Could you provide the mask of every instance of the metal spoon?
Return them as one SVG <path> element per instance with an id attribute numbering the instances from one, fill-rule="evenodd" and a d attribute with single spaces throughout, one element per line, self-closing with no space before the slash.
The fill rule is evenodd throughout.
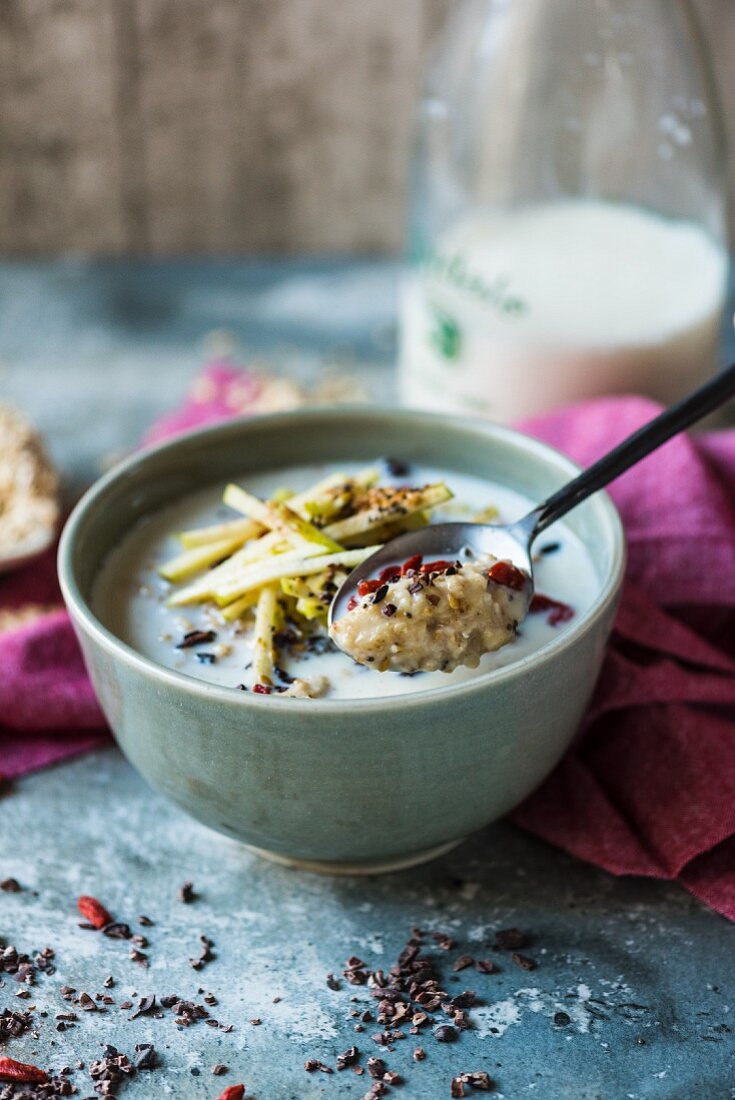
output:
<path id="1" fill-rule="evenodd" d="M 391 540 L 352 571 L 334 597 L 329 612 L 329 626 L 342 615 L 361 581 L 372 577 L 386 566 L 400 563 L 415 555 L 460 559 L 492 554 L 499 559 L 507 559 L 528 574 L 531 586 L 528 598 L 533 592 L 532 544 L 539 534 L 591 495 L 604 487 L 672 437 L 715 410 L 735 394 L 735 366 L 734 364 L 640 429 L 517 522 L 509 525 L 493 525 L 466 523 L 442 523 L 400 535 Z"/>

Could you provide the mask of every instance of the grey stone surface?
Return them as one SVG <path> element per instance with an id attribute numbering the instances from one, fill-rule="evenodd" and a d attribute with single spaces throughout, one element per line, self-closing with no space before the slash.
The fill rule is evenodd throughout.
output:
<path id="1" fill-rule="evenodd" d="M 370 1038 L 377 1024 L 356 1035 L 349 1014 L 353 992 L 364 1005 L 372 1000 L 364 988 L 329 990 L 324 979 L 354 953 L 373 966 L 390 967 L 413 925 L 451 931 L 459 946 L 441 958 L 450 991 L 474 988 L 486 1003 L 472 1012 L 475 1027 L 452 1046 L 410 1036 L 384 1059 L 407 1078 L 398 1095 L 410 1100 L 447 1097 L 452 1073 L 485 1068 L 498 1082 L 498 1097 L 636 1098 L 730 1097 L 733 1082 L 732 928 L 673 885 L 614 879 L 548 848 L 507 825 L 491 827 L 436 863 L 396 875 L 365 879 L 334 879 L 295 872 L 263 862 L 191 820 L 150 791 L 113 748 L 21 781 L 0 804 L 1 874 L 15 876 L 29 889 L 19 894 L 0 894 L 0 926 L 5 937 L 25 951 L 50 945 L 57 950 L 57 974 L 39 980 L 30 1001 L 15 1002 L 13 982 L 0 989 L 0 1003 L 47 1009 L 37 1042 L 25 1036 L 8 1047 L 16 1057 L 57 1067 L 97 1057 L 104 1041 L 130 1053 L 137 1042 L 153 1041 L 162 1056 L 162 1070 L 127 1082 L 121 1096 L 217 1097 L 223 1083 L 244 1081 L 255 1098 L 362 1097 L 368 1086 L 349 1071 L 328 1077 L 306 1075 L 302 1062 L 312 1056 L 334 1065 L 335 1054 L 356 1042 L 366 1056 L 379 1052 Z M 173 1018 L 131 1020 L 118 1006 L 127 996 L 172 993 L 194 998 L 198 987 L 213 991 L 219 1002 L 210 1012 L 235 1029 L 227 1035 L 201 1024 L 178 1029 Z M 80 893 L 98 894 L 116 916 L 135 924 L 139 913 L 151 917 L 149 970 L 129 961 L 127 943 L 79 929 L 75 901 Z M 448 964 L 461 952 L 486 957 L 494 929 L 516 925 L 531 932 L 538 969 L 526 974 L 499 953 L 500 975 L 452 974 Z M 115 977 L 114 1004 L 105 1015 L 79 1012 L 80 1022 L 62 1035 L 53 1031 L 53 1013 L 66 1007 L 57 990 L 65 983 L 95 995 L 109 973 Z M 214 939 L 216 959 L 198 974 L 188 966 L 202 932 Z M 191 906 L 179 903 L 176 890 L 189 878 L 200 896 Z M 427 1051 L 427 1061 L 415 1066 L 410 1054 L 419 1041 Z M 226 1079 L 210 1076 L 216 1061 L 231 1067 Z M 565 1028 L 552 1023 L 558 1010 L 571 1017 Z"/>
<path id="2" fill-rule="evenodd" d="M 526 974 L 504 959 L 498 976 L 446 970 L 450 991 L 474 987 L 485 1003 L 473 1013 L 475 1028 L 449 1047 L 422 1038 L 428 1059 L 412 1064 L 413 1036 L 385 1058 L 407 1081 L 394 1095 L 416 1100 L 447 1097 L 452 1073 L 485 1068 L 498 1082 L 498 1097 L 540 1096 L 547 1100 L 718 1100 L 734 1097 L 732 927 L 674 885 L 613 878 L 573 860 L 503 824 L 486 830 L 440 861 L 402 874 L 372 879 L 331 879 L 296 873 L 262 862 L 195 823 L 149 790 L 114 748 L 20 780 L 0 802 L 0 879 L 14 874 L 27 889 L 18 894 L 0 893 L 0 937 L 30 952 L 50 944 L 58 953 L 56 975 L 40 978 L 29 1001 L 17 1000 L 13 981 L 0 986 L 0 1008 L 37 1005 L 39 1038 L 12 1039 L 2 1051 L 53 1068 L 98 1056 L 105 1041 L 131 1054 L 137 1042 L 154 1041 L 163 1059 L 160 1072 L 127 1081 L 119 1097 L 216 1098 L 226 1083 L 243 1080 L 256 1100 L 362 1096 L 368 1085 L 349 1071 L 329 1077 L 304 1073 L 303 1060 L 311 1055 L 334 1064 L 334 1055 L 356 1041 L 366 1057 L 376 1051 L 372 1026 L 358 1036 L 348 1015 L 352 990 L 330 991 L 324 978 L 354 952 L 372 966 L 390 966 L 413 925 L 450 930 L 459 942 L 457 952 L 486 956 L 494 929 L 514 924 L 531 931 L 538 969 Z M 394 265 L 303 262 L 284 264 L 0 264 L 0 396 L 19 402 L 47 433 L 72 495 L 95 475 L 108 454 L 132 448 L 153 417 L 177 401 L 199 364 L 208 332 L 226 326 L 243 350 L 306 379 L 330 361 L 355 362 L 369 389 L 390 393 L 388 330 L 393 319 Z M 204 1025 L 178 1028 L 172 1016 L 132 1021 L 118 1006 L 131 992 L 193 996 L 200 986 L 217 995 L 216 1018 L 235 1027 L 229 1035 Z M 128 945 L 78 928 L 74 901 L 81 892 L 95 893 L 123 920 L 151 916 L 149 970 L 128 960 Z M 64 983 L 95 994 L 108 974 L 115 975 L 114 1004 L 105 1014 L 81 1013 L 76 1027 L 57 1034 L 52 1017 L 67 1006 L 58 993 Z M 202 932 L 214 939 L 217 958 L 198 975 L 188 966 Z M 183 880 L 191 878 L 202 897 L 189 907 L 175 900 Z M 210 1075 L 216 1061 L 231 1067 L 226 1078 Z M 571 1017 L 565 1028 L 552 1023 L 557 1010 Z M 92 1091 L 79 1072 L 80 1097 Z"/>

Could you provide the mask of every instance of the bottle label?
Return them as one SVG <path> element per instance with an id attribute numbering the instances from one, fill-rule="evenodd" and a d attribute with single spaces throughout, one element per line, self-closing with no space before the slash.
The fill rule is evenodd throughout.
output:
<path id="1" fill-rule="evenodd" d="M 463 255 L 436 252 L 424 268 L 408 277 L 402 292 L 400 369 L 402 398 L 408 403 L 430 408 L 468 412 L 488 416 L 501 416 L 500 404 L 493 396 L 488 381 L 490 343 L 511 339 L 530 312 L 530 304 L 513 290 L 510 277 L 504 274 L 489 280 L 473 269 Z"/>

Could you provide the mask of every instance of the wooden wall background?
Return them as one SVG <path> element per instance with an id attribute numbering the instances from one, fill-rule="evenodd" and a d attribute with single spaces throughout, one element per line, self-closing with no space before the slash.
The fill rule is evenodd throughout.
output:
<path id="1" fill-rule="evenodd" d="M 187 254 L 200 252 L 390 250 L 401 242 L 409 122 L 418 78 L 428 45 L 454 0 L 0 0 L 0 252 L 10 256 L 62 252 Z M 735 150 L 735 0 L 697 0 L 715 55 Z"/>

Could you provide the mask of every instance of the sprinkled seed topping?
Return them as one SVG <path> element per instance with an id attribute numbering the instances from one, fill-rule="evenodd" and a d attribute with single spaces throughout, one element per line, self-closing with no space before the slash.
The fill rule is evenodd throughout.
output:
<path id="1" fill-rule="evenodd" d="M 215 631 L 211 630 L 191 630 L 184 635 L 183 640 L 175 647 L 178 649 L 185 649 L 195 647 L 202 644 L 206 644 L 215 641 L 217 636 Z"/>

